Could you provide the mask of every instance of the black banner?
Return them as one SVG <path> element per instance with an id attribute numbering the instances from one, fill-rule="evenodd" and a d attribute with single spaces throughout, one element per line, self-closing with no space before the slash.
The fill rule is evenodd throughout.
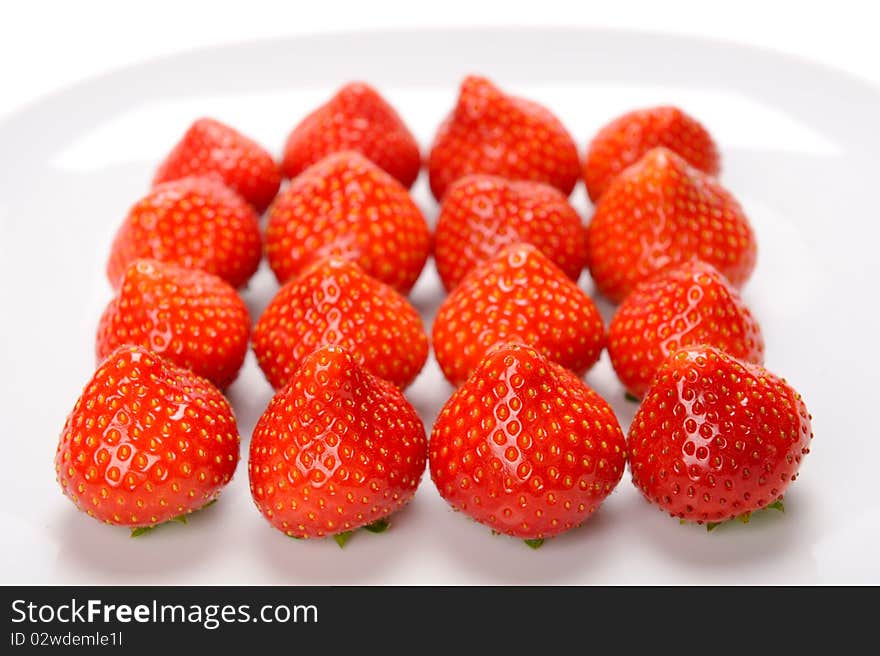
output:
<path id="1" fill-rule="evenodd" d="M 623 647 L 644 641 L 660 650 L 696 647 L 703 640 L 736 643 L 761 637 L 763 647 L 777 641 L 786 648 L 815 633 L 817 627 L 832 629 L 834 617 L 841 618 L 840 590 L 784 588 L 615 588 L 534 587 L 458 588 L 340 587 L 1 587 L 6 631 L 0 639 L 0 653 L 11 654 L 29 650 L 84 649 L 90 654 L 105 650 L 127 653 L 156 653 L 171 646 L 173 655 L 197 648 L 205 656 L 215 650 L 246 649 L 260 653 L 290 653 L 307 646 L 327 652 L 356 649 L 386 653 L 420 652 L 426 641 L 435 647 L 446 644 L 460 653 L 472 653 L 476 645 L 513 646 L 518 650 L 556 651 L 566 644 L 589 651 L 604 645 Z M 851 638 L 862 624 L 848 608 L 846 632 Z M 822 598 L 835 603 L 834 613 L 824 613 Z M 807 631 L 804 622 L 808 616 L 822 618 Z"/>

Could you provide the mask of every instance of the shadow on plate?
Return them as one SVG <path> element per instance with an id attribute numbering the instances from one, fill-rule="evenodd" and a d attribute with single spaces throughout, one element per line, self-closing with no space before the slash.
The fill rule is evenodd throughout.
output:
<path id="1" fill-rule="evenodd" d="M 127 528 L 102 524 L 69 507 L 49 531 L 54 531 L 60 548 L 56 566 L 62 571 L 86 573 L 86 579 L 100 580 L 113 579 L 128 583 L 150 583 L 178 572 L 193 573 L 206 559 L 206 553 L 223 547 L 223 498 L 215 504 L 190 515 L 186 524 L 172 522 L 146 534 L 133 538 Z"/>
<path id="2" fill-rule="evenodd" d="M 815 568 L 812 559 L 794 546 L 798 544 L 812 544 L 820 534 L 819 527 L 811 517 L 808 508 L 812 503 L 805 493 L 795 488 L 786 495 L 784 512 L 766 510 L 754 513 L 747 524 L 733 520 L 722 524 L 709 532 L 705 525 L 683 524 L 634 495 L 631 502 L 640 504 L 640 509 L 633 508 L 628 512 L 634 529 L 640 533 L 642 539 L 653 548 L 662 551 L 667 558 L 700 570 L 713 577 L 720 572 L 734 572 L 746 565 L 765 567 L 777 574 L 791 568 L 802 574 Z"/>
<path id="3" fill-rule="evenodd" d="M 601 570 L 609 552 L 596 537 L 613 532 L 618 519 L 600 508 L 581 526 L 547 541 L 538 549 L 532 549 L 519 539 L 504 535 L 493 535 L 489 528 L 470 520 L 465 516 L 450 509 L 440 523 L 438 540 L 443 539 L 442 550 L 464 571 L 468 572 L 473 581 L 482 584 L 536 584 L 563 585 L 573 580 L 582 580 L 592 570 Z"/>
<path id="4" fill-rule="evenodd" d="M 409 542 L 400 534 L 405 524 L 411 517 L 413 502 L 390 517 L 391 526 L 385 533 L 373 534 L 363 530 L 356 531 L 342 549 L 333 538 L 297 540 L 287 536 L 263 522 L 263 530 L 252 535 L 262 553 L 265 565 L 273 571 L 279 584 L 353 585 L 387 583 L 388 569 L 393 569 L 402 555 L 402 551 Z"/>

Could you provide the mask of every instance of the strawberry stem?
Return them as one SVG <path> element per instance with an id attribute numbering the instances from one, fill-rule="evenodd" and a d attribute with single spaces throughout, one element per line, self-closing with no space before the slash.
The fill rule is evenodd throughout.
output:
<path id="1" fill-rule="evenodd" d="M 625 392 L 625 399 L 632 402 L 639 403 L 640 399 L 634 395 L 629 392 Z"/>
<path id="2" fill-rule="evenodd" d="M 390 523 L 387 518 L 382 518 L 364 526 L 363 525 L 363 529 L 371 533 L 379 534 L 387 531 L 390 526 Z"/>
<path id="3" fill-rule="evenodd" d="M 390 522 L 387 518 L 382 518 L 362 527 L 365 531 L 376 534 L 383 533 L 389 529 L 391 525 Z M 344 547 L 347 542 L 358 529 L 355 529 L 339 533 L 333 536 L 340 548 Z"/>
<path id="4" fill-rule="evenodd" d="M 538 549 L 543 545 L 545 540 L 542 538 L 537 538 L 535 539 L 527 539 L 523 540 L 525 544 L 534 550 Z"/>
<path id="5" fill-rule="evenodd" d="M 720 525 L 728 523 L 731 521 L 736 520 L 744 524 L 750 523 L 749 522 L 753 513 L 750 511 L 744 513 L 729 520 L 725 520 L 721 522 L 706 522 L 706 530 L 710 532 Z M 784 504 L 781 498 L 754 512 L 760 512 L 772 509 L 784 513 Z M 685 523 L 683 519 L 681 523 Z"/>
<path id="6" fill-rule="evenodd" d="M 161 526 L 173 523 L 188 524 L 188 515 L 201 511 L 216 503 L 217 499 L 213 499 L 197 509 L 174 517 L 164 522 L 158 524 L 147 526 L 136 527 L 131 529 L 130 537 L 135 538 L 146 534 Z"/>

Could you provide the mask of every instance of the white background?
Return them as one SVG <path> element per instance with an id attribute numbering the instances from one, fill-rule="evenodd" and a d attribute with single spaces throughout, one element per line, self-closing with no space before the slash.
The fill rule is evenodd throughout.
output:
<path id="1" fill-rule="evenodd" d="M 488 1 L 460 0 L 421 2 L 410 0 L 310 0 L 306 2 L 269 2 L 265 0 L 221 0 L 213 2 L 183 2 L 179 0 L 154 0 L 137 4 L 112 0 L 44 1 L 5 0 L 0 11 L 0 116 L 51 90 L 143 59 L 209 45 L 314 32 L 414 26 L 582 26 L 631 29 L 706 36 L 783 51 L 831 65 L 880 83 L 880 40 L 877 35 L 877 12 L 868 1 L 807 2 L 752 0 L 724 3 L 688 0 L 594 2 L 577 0 Z"/>
<path id="2" fill-rule="evenodd" d="M 648 66 L 637 86 L 601 86 L 602 72 L 627 69 L 595 58 L 582 87 L 545 81 L 540 67 L 515 82 L 524 95 L 551 99 L 580 145 L 615 112 L 670 94 L 710 124 L 724 152 L 724 180 L 741 198 L 757 229 L 762 255 L 745 297 L 764 325 L 769 367 L 796 381 L 815 415 L 816 444 L 782 521 L 755 521 L 745 530 L 711 534 L 684 527 L 644 504 L 626 480 L 586 527 L 534 553 L 516 541 L 497 538 L 449 511 L 426 478 L 413 504 L 388 537 L 358 536 L 342 554 L 333 544 L 293 544 L 259 518 L 247 493 L 243 462 L 223 501 L 187 527 L 171 527 L 153 540 L 133 541 L 76 513 L 52 481 L 51 459 L 55 435 L 94 362 L 89 346 L 97 316 L 110 294 L 101 270 L 112 227 L 147 182 L 151 168 L 192 115 L 215 112 L 267 144 L 280 144 L 295 115 L 321 100 L 340 80 L 317 69 L 309 85 L 297 85 L 296 59 L 273 62 L 275 87 L 217 93 L 229 75 L 223 48 L 214 71 L 183 69 L 178 81 L 153 98 L 140 84 L 163 91 L 162 82 L 137 76 L 178 70 L 179 57 L 38 102 L 42 96 L 144 60 L 208 46 L 315 32 L 413 26 L 554 25 L 669 32 L 743 43 L 820 62 L 880 85 L 880 58 L 875 21 L 851 1 L 824 5 L 741 2 L 725 13 L 714 3 L 514 3 L 313 2 L 304 3 L 178 3 L 154 1 L 134 9 L 131 2 L 6 3 L 0 11 L 0 232 L 0 311 L 3 321 L 0 379 L 0 526 L 0 582 L 61 582 L 329 583 L 756 582 L 879 582 L 880 503 L 872 489 L 880 445 L 869 399 L 877 386 L 877 306 L 865 305 L 862 290 L 876 288 L 875 256 L 878 228 L 874 182 L 880 159 L 876 125 L 880 101 L 829 74 L 771 63 L 777 77 L 747 50 L 728 49 L 735 61 L 719 59 L 746 95 L 711 88 L 719 68 L 693 49 L 700 81 L 659 90 Z M 424 66 L 395 78 L 393 61 L 370 69 L 402 112 L 424 145 L 449 105 L 455 79 L 474 62 L 455 41 L 429 81 Z M 270 390 L 253 363 L 232 391 L 244 439 L 269 398 Z M 588 378 L 619 410 L 631 413 L 605 361 Z M 434 369 L 408 391 L 416 405 L 450 393 Z M 247 295 L 263 305 L 276 286 L 265 268 Z M 432 297 L 430 265 L 414 296 L 417 305 Z M 515 79 L 524 62 L 513 65 L 492 62 L 506 80 Z M 435 213 L 422 179 L 416 198 Z M 574 195 L 582 212 L 587 208 L 582 188 Z M 566 70 L 565 80 L 578 79 L 577 71 Z"/>

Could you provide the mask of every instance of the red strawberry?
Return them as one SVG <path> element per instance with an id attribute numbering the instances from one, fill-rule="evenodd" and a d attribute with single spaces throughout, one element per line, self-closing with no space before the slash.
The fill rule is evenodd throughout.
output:
<path id="1" fill-rule="evenodd" d="M 492 346 L 500 342 L 520 342 L 533 346 L 545 356 L 581 375 L 597 361 L 604 346 L 605 337 L 602 319 L 591 298 L 533 246 L 525 244 L 515 244 L 504 249 L 496 256 L 475 268 L 444 301 L 439 309 L 433 325 L 433 341 L 436 358 L 447 379 L 454 385 L 460 385 L 479 364 Z"/>
<path id="2" fill-rule="evenodd" d="M 421 165 L 419 147 L 414 137 L 395 110 L 370 86 L 361 82 L 354 82 L 345 85 L 327 102 L 312 112 L 296 126 L 289 136 L 285 146 L 282 167 L 285 175 L 292 178 L 329 154 L 350 150 L 357 151 L 398 180 L 404 187 L 409 188 L 417 178 Z"/>
<path id="3" fill-rule="evenodd" d="M 321 537 L 341 534 L 376 523 L 403 506 L 412 498 L 425 468 L 427 447 L 424 428 L 416 412 L 397 388 L 360 367 L 353 356 L 339 346 L 326 346 L 307 356 L 288 384 L 276 394 L 257 424 L 250 445 L 249 469 L 251 493 L 259 510 L 274 527 L 293 537 Z"/>
<path id="4" fill-rule="evenodd" d="M 608 348 L 612 363 L 621 381 L 630 393 L 638 397 L 643 396 L 657 370 L 669 356 L 681 347 L 702 344 L 712 345 L 740 359 L 757 364 L 763 363 L 764 343 L 760 327 L 733 287 L 710 265 L 694 260 L 662 272 L 650 280 L 639 284 L 623 301 L 610 324 Z"/>
<path id="5" fill-rule="evenodd" d="M 374 164 L 357 153 L 345 152 L 328 156 L 296 177 L 277 198 L 270 211 L 266 235 L 266 252 L 271 267 L 282 284 L 296 275 L 312 262 L 327 256 L 336 256 L 354 260 L 369 274 L 404 293 L 408 292 L 420 274 L 430 251 L 430 232 L 424 217 L 403 186 Z"/>
<path id="6" fill-rule="evenodd" d="M 750 276 L 756 261 L 756 241 L 748 221 L 736 199 L 713 178 L 690 166 L 679 156 L 666 148 L 655 148 L 616 178 L 599 202 L 589 227 L 588 236 L 590 270 L 598 289 L 612 301 L 619 302 L 640 282 L 653 276 L 656 272 L 696 257 L 713 265 L 735 286 L 740 287 Z"/>
<path id="7" fill-rule="evenodd" d="M 628 440 L 633 481 L 647 499 L 672 515 L 690 521 L 715 523 L 738 517 L 746 519 L 750 513 L 779 501 L 788 486 L 796 477 L 803 458 L 808 453 L 812 436 L 811 419 L 799 394 L 784 381 L 759 366 L 743 362 L 713 347 L 703 345 L 681 349 L 661 367 L 631 425 Z"/>
<path id="8" fill-rule="evenodd" d="M 107 276 L 114 288 L 118 288 L 125 269 L 134 259 L 149 258 L 207 272 L 219 276 L 235 287 L 243 286 L 257 269 L 261 256 L 261 241 L 257 215 L 252 207 L 235 193 L 214 178 L 194 177 L 167 182 L 157 186 L 133 206 L 115 236 L 107 267 Z"/>
<path id="9" fill-rule="evenodd" d="M 595 202 L 601 197 L 613 179 L 629 166 L 635 163 L 650 149 L 660 146 L 668 148 L 686 160 L 690 165 L 711 175 L 717 175 L 720 170 L 720 158 L 716 145 L 707 130 L 695 119 L 675 106 L 658 106 L 629 112 L 617 118 L 600 130 L 589 145 L 583 170 L 583 175 L 590 198 Z"/>
<path id="10" fill-rule="evenodd" d="M 580 165 L 576 145 L 562 123 L 548 109 L 529 100 L 507 95 L 486 78 L 470 76 L 463 81 L 456 106 L 438 129 L 428 160 L 431 190 L 438 200 L 442 199 L 448 186 L 457 179 L 472 173 L 487 173 L 511 179 L 531 180 L 550 184 L 568 195 L 578 181 Z"/>
<path id="11" fill-rule="evenodd" d="M 546 359 L 531 347 L 504 344 L 491 352 L 463 386 L 455 392 L 441 411 L 431 434 L 429 459 L 432 477 L 441 495 L 450 505 L 499 532 L 538 542 L 581 524 L 612 491 L 622 477 L 626 458 L 624 437 L 613 412 L 606 402 L 568 370 Z"/>
<path id="12" fill-rule="evenodd" d="M 444 196 L 436 228 L 434 253 L 438 271 L 447 290 L 454 288 L 475 265 L 494 256 L 504 247 L 512 243 L 525 242 L 535 246 L 576 282 L 584 267 L 586 258 L 585 233 L 577 212 L 569 205 L 565 196 L 555 188 L 545 184 L 526 181 L 512 181 L 490 175 L 471 175 L 455 181 Z"/>
<path id="13" fill-rule="evenodd" d="M 68 417 L 60 437 L 55 462 L 57 478 L 65 494 L 83 511 L 103 522 L 134 527 L 153 526 L 197 510 L 216 499 L 223 487 L 230 481 L 239 458 L 239 436 L 233 412 L 223 395 L 209 382 L 185 369 L 173 365 L 140 346 L 122 346 L 101 363 Z"/>
<path id="14" fill-rule="evenodd" d="M 280 170 L 271 155 L 257 143 L 229 126 L 210 118 L 202 118 L 195 121 L 157 169 L 153 181 L 153 185 L 190 176 L 205 176 L 216 175 L 226 185 L 238 193 L 261 213 L 268 207 L 278 191 L 281 179 Z"/>
<path id="15" fill-rule="evenodd" d="M 367 275 L 354 263 L 338 259 L 327 259 L 315 263 L 281 289 L 262 314 L 254 328 L 253 347 L 259 363 L 274 388 L 281 388 L 300 366 L 305 357 L 321 346 L 332 344 L 344 347 L 355 361 L 369 371 L 403 388 L 412 382 L 423 366 L 428 354 L 428 342 L 419 314 L 407 300 L 393 289 Z"/>
<path id="16" fill-rule="evenodd" d="M 246 355 L 250 328 L 250 318 L 245 304 L 230 285 L 217 276 L 153 260 L 135 260 L 126 268 L 118 295 L 108 304 L 100 320 L 96 343 L 97 358 L 101 361 L 122 344 L 136 344 L 144 347 L 172 362 L 210 380 L 221 388 L 228 386 L 236 377 Z"/>

